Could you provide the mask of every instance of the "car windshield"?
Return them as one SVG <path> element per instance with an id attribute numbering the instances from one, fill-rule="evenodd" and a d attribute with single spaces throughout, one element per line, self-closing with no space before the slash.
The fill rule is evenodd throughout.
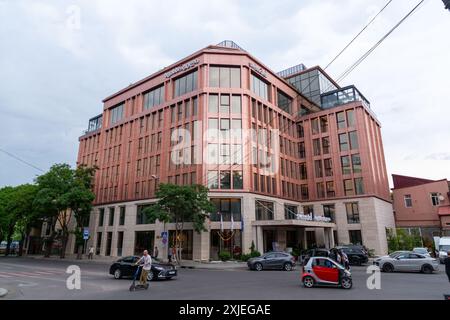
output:
<path id="1" fill-rule="evenodd" d="M 439 251 L 443 251 L 446 252 L 450 251 L 450 245 L 440 245 L 439 247 Z"/>

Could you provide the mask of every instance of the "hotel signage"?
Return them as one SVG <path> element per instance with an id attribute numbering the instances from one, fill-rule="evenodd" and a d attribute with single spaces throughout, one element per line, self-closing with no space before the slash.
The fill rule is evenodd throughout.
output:
<path id="1" fill-rule="evenodd" d="M 331 222 L 331 218 L 322 216 L 314 216 L 314 218 L 313 219 L 312 215 L 297 214 L 296 217 L 299 220 L 311 221 L 324 222 Z"/>
<path id="2" fill-rule="evenodd" d="M 255 71 L 262 76 L 266 78 L 267 78 L 267 71 L 255 64 L 251 62 L 250 61 L 249 66 L 250 68 Z"/>
<path id="3" fill-rule="evenodd" d="M 182 65 L 175 68 L 165 73 L 165 77 L 168 78 L 172 77 L 173 75 L 178 73 L 189 69 L 193 67 L 199 63 L 199 59 L 195 59 Z"/>

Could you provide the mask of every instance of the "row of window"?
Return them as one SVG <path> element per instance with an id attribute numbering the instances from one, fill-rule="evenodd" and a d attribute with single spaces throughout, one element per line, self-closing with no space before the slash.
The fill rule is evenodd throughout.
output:
<path id="1" fill-rule="evenodd" d="M 243 189 L 243 176 L 242 171 L 220 170 L 209 170 L 207 176 L 207 185 L 209 189 L 223 189 L 225 190 L 234 189 L 236 190 Z"/>
<path id="2" fill-rule="evenodd" d="M 431 194 L 430 192 L 430 198 L 432 206 L 439 206 L 440 204 L 440 194 L 436 192 L 432 192 Z M 406 208 L 410 208 L 414 205 L 413 204 L 412 196 L 409 194 L 405 195 L 404 196 L 404 203 Z"/>
<path id="3" fill-rule="evenodd" d="M 217 94 L 210 94 L 208 102 L 208 113 L 218 113 L 222 114 L 227 115 L 231 113 L 237 115 L 241 115 L 242 111 L 242 104 L 240 95 L 231 95 L 231 99 L 229 94 L 221 94 L 220 96 Z"/>

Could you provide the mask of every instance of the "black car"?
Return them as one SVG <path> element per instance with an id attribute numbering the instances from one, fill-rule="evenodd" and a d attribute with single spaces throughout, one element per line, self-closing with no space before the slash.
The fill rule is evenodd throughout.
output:
<path id="1" fill-rule="evenodd" d="M 330 251 L 326 249 L 322 248 L 316 248 L 314 249 L 310 249 L 304 252 L 301 256 L 301 260 L 303 265 L 305 265 L 311 257 L 329 257 L 330 255 Z"/>
<path id="2" fill-rule="evenodd" d="M 367 252 L 363 249 L 357 246 L 340 246 L 342 247 L 337 247 L 337 249 L 343 251 L 347 256 L 349 260 L 350 265 L 357 265 L 359 266 L 368 262 L 368 256 Z"/>
<path id="3" fill-rule="evenodd" d="M 138 267 L 134 264 L 139 260 L 140 256 L 129 256 L 120 259 L 113 263 L 110 268 L 109 274 L 113 275 L 115 279 L 119 279 L 123 277 L 133 277 Z M 174 265 L 168 264 L 163 263 L 156 258 L 152 258 L 151 272 L 148 273 L 147 280 L 150 281 L 158 279 L 170 279 L 177 276 L 177 271 Z M 139 271 L 138 278 L 139 279 L 141 271 Z"/>
<path id="4" fill-rule="evenodd" d="M 255 257 L 248 260 L 247 264 L 249 269 L 258 271 L 270 269 L 276 269 L 288 271 L 292 270 L 296 263 L 295 258 L 288 253 L 282 252 L 269 252 L 259 257 Z"/>

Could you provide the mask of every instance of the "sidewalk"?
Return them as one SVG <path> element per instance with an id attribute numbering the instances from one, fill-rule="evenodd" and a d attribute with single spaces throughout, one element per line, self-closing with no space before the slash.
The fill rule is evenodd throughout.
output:
<path id="1" fill-rule="evenodd" d="M 247 267 L 246 262 L 234 261 L 229 261 L 225 262 L 219 261 L 204 262 L 188 260 L 183 260 L 181 266 L 177 265 L 178 268 L 195 269 L 227 270 L 234 269 L 246 269 Z M 46 258 L 42 255 L 28 255 L 23 258 L 28 258 L 41 260 L 52 261 L 63 261 L 67 262 L 80 263 L 107 264 L 111 264 L 121 257 L 112 257 L 96 256 L 91 260 L 88 259 L 87 256 L 83 256 L 83 260 L 76 259 L 76 255 L 72 255 L 68 254 L 65 259 L 61 259 L 56 255 Z"/>

